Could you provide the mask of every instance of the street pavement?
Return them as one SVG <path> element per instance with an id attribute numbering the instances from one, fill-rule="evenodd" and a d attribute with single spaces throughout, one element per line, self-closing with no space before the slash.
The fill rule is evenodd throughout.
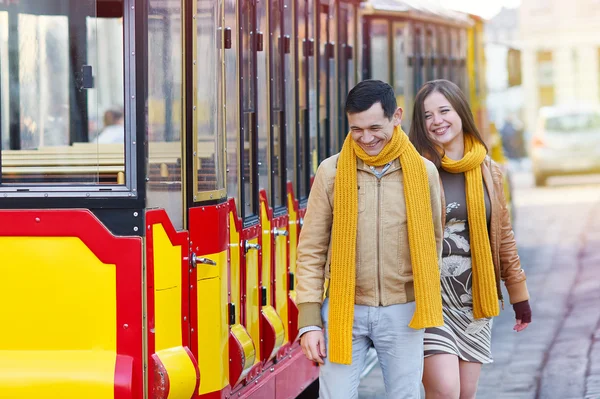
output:
<path id="1" fill-rule="evenodd" d="M 518 333 L 512 330 L 514 323 L 514 313 L 507 301 L 501 315 L 494 320 L 492 346 L 494 363 L 483 366 L 477 397 L 487 399 L 600 399 L 600 176 L 552 178 L 548 187 L 534 188 L 532 175 L 524 166 L 513 172 L 513 193 L 516 215 L 514 227 L 522 265 L 526 272 L 533 313 L 532 323 L 525 331 Z M 380 368 L 376 365 L 362 381 L 359 390 L 359 399 L 385 399 L 385 392 Z"/>

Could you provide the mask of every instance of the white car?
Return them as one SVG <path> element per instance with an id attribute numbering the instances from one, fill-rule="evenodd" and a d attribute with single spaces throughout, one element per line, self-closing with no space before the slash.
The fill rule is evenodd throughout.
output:
<path id="1" fill-rule="evenodd" d="M 561 107 L 544 107 L 540 109 L 538 119 L 537 128 L 533 135 L 530 152 L 534 177 L 536 186 L 542 186 L 546 184 L 547 178 L 551 176 L 596 173 L 600 173 L 600 107 Z"/>

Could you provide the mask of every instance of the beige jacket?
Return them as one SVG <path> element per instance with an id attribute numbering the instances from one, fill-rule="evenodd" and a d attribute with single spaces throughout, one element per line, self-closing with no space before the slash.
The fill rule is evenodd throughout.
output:
<path id="1" fill-rule="evenodd" d="M 511 305 L 529 299 L 525 274 L 521 267 L 511 222 L 504 193 L 503 175 L 500 167 L 487 156 L 482 166 L 482 176 L 491 201 L 491 218 L 489 230 L 490 242 L 495 270 L 497 290 L 499 299 L 503 300 L 500 284 L 500 280 L 503 280 L 508 292 Z M 441 191 L 443 210 L 446 207 L 443 186 Z M 445 222 L 445 216 L 442 221 Z"/>
<path id="2" fill-rule="evenodd" d="M 356 251 L 356 264 L 348 267 L 356 267 L 355 304 L 372 306 L 385 306 L 414 301 L 413 276 L 409 247 L 406 208 L 404 198 L 403 174 L 399 161 L 395 160 L 383 176 L 379 180 L 359 158 L 357 162 L 358 196 L 358 221 Z M 303 227 L 299 238 L 297 265 L 297 302 L 299 306 L 299 328 L 310 326 L 322 326 L 320 310 L 324 292 L 324 285 L 330 274 L 331 232 L 333 218 L 334 188 L 338 154 L 323 161 L 317 171 L 310 193 Z M 434 164 L 424 158 L 428 174 L 433 221 L 421 221 L 425 223 L 434 223 L 438 255 L 441 261 L 442 238 L 442 208 L 439 174 Z"/>

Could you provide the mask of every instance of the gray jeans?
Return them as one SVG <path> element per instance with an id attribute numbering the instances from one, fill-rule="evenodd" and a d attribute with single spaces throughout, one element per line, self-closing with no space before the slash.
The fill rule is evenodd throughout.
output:
<path id="1" fill-rule="evenodd" d="M 421 382 L 423 369 L 423 346 L 424 330 L 415 330 L 408 327 L 415 309 L 415 302 L 401 304 L 383 307 L 375 307 L 355 305 L 354 310 L 353 338 L 352 347 L 352 365 L 345 365 L 329 362 L 326 357 L 324 365 L 320 369 L 320 399 L 358 399 L 359 376 L 364 366 L 367 352 L 372 342 L 376 350 L 383 374 L 387 397 L 391 399 L 418 399 L 420 395 Z M 329 299 L 325 299 L 321 313 L 325 329 L 326 348 L 329 344 L 328 319 Z"/>

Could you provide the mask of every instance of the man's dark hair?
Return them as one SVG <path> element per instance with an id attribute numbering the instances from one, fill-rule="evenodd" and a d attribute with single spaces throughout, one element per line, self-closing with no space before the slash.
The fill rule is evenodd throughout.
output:
<path id="1" fill-rule="evenodd" d="M 393 88 L 388 84 L 379 80 L 364 80 L 351 89 L 346 99 L 345 110 L 346 114 L 353 114 L 363 112 L 372 107 L 375 103 L 380 102 L 384 111 L 384 116 L 391 120 L 397 108 L 397 104 Z"/>

